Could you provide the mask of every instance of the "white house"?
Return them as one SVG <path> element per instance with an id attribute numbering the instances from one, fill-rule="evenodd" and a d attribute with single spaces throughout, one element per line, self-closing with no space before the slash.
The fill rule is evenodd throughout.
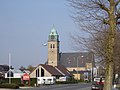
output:
<path id="1" fill-rule="evenodd" d="M 16 70 L 10 69 L 9 71 L 5 73 L 5 78 L 10 78 L 8 77 L 15 78 L 21 78 L 22 77 L 24 73 L 22 71 L 18 70 Z"/>

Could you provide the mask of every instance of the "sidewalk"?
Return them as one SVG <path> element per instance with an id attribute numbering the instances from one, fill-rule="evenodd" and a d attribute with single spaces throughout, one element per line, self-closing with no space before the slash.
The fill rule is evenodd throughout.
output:
<path id="1" fill-rule="evenodd" d="M 17 90 L 24 89 L 35 88 L 33 87 L 19 87 L 19 89 L 12 89 L 4 88 L 0 88 L 0 90 Z"/>
<path id="2" fill-rule="evenodd" d="M 112 90 L 118 90 L 120 89 L 112 88 Z"/>
<path id="3" fill-rule="evenodd" d="M 81 90 L 91 90 L 91 87 L 85 87 L 87 88 L 78 89 Z"/>
<path id="4" fill-rule="evenodd" d="M 19 87 L 19 89 L 31 88 L 35 88 L 33 87 L 29 87 L 31 86 L 27 87 Z"/>

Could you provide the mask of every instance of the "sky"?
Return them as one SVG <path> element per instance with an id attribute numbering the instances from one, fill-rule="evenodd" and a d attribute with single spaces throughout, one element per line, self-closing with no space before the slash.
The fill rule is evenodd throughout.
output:
<path id="1" fill-rule="evenodd" d="M 11 64 L 14 68 L 18 68 L 21 66 L 27 67 L 28 65 L 36 66 L 41 63 L 45 63 L 47 59 L 47 46 L 43 46 L 44 43 L 47 43 L 48 39 L 48 34 L 49 36 L 50 31 L 53 26 L 54 25 L 59 35 L 60 43 L 60 52 L 70 52 L 74 51 L 72 47 L 73 45 L 72 40 L 71 42 L 70 34 L 75 32 L 78 28 L 76 26 L 74 22 L 70 16 L 71 14 L 69 5 L 67 0 L 0 0 L 0 64 L 8 64 L 8 54 L 11 53 Z"/>

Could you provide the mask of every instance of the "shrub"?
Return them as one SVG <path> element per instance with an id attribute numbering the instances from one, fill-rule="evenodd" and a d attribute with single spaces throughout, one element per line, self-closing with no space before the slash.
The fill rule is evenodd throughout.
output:
<path id="1" fill-rule="evenodd" d="M 34 86 L 37 82 L 37 78 L 30 78 L 30 86 Z"/>
<path id="2" fill-rule="evenodd" d="M 5 80 L 4 79 L 0 79 L 0 84 L 5 83 Z"/>
<path id="3" fill-rule="evenodd" d="M 19 84 L 19 86 L 23 86 L 22 87 L 26 85 L 23 84 Z"/>
<path id="4" fill-rule="evenodd" d="M 79 83 L 77 81 L 56 81 L 56 84 L 70 84 Z"/>
<path id="5" fill-rule="evenodd" d="M 11 78 L 11 83 L 16 83 L 20 86 L 26 86 L 22 84 L 21 79 L 22 78 Z M 30 78 L 30 86 L 34 86 L 35 84 L 36 82 L 37 84 L 37 78 Z M 3 83 L 8 83 L 9 81 L 9 79 L 7 78 L 3 79 L 5 80 L 0 81 L 0 85 L 1 83 L 5 84 Z"/>
<path id="6" fill-rule="evenodd" d="M 14 83 L 21 84 L 21 78 L 11 78 L 11 83 Z M 9 78 L 5 78 L 3 81 L 5 82 L 3 83 L 8 83 L 9 82 Z"/>
<path id="7" fill-rule="evenodd" d="M 12 84 L 4 83 L 2 84 L 0 84 L 0 88 L 7 88 L 14 89 L 18 89 L 20 87 L 16 84 Z"/>

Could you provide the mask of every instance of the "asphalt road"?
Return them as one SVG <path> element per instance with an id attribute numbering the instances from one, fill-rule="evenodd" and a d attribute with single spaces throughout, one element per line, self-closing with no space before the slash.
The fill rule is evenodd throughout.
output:
<path id="1" fill-rule="evenodd" d="M 50 85 L 37 87 L 31 88 L 22 88 L 22 90 L 92 90 L 90 89 L 91 85 L 90 83 L 80 83 L 78 84 L 70 84 L 56 85 Z"/>

